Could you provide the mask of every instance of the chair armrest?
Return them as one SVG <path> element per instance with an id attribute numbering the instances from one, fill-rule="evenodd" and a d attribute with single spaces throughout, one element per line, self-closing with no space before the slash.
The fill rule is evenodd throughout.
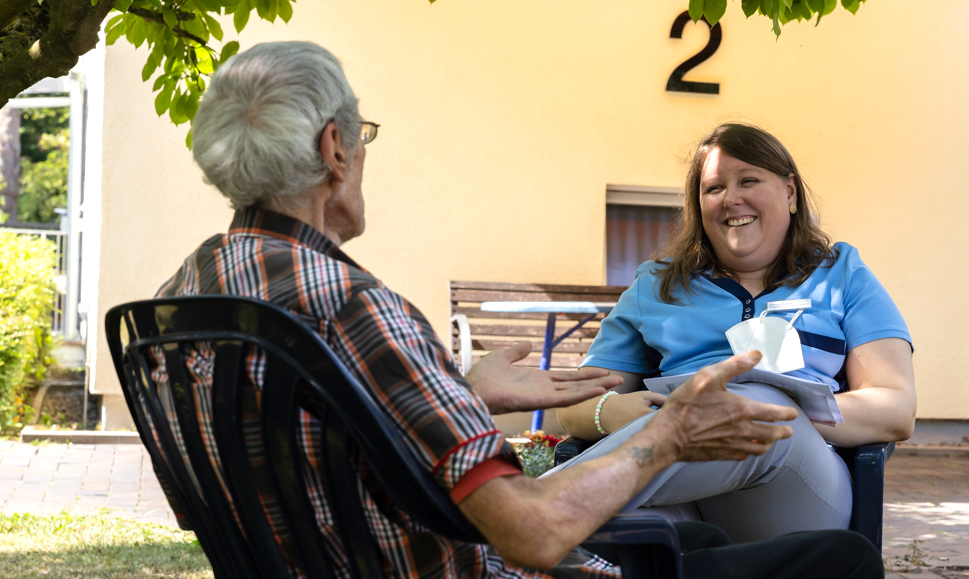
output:
<path id="1" fill-rule="evenodd" d="M 557 466 L 573 458 L 586 450 L 594 444 L 588 441 L 570 436 L 556 444 L 554 451 L 554 465 Z"/>
<path id="2" fill-rule="evenodd" d="M 470 326 L 466 314 L 456 314 L 451 316 L 450 323 L 455 324 L 458 329 L 458 334 L 460 346 L 459 358 L 460 368 L 462 375 L 466 375 L 472 364 L 472 344 Z"/>
<path id="3" fill-rule="evenodd" d="M 854 449 L 852 462 L 849 466 L 853 481 L 853 505 L 851 529 L 864 535 L 880 552 L 882 545 L 882 536 L 884 493 L 884 481 L 885 465 L 895 449 L 895 443 L 877 443 L 860 446 Z"/>
<path id="4" fill-rule="evenodd" d="M 678 537 L 672 524 L 664 519 L 655 515 L 635 513 L 617 515 L 605 524 L 584 542 L 582 546 L 599 547 L 607 547 L 618 557 L 624 579 L 655 577 L 683 579 L 683 572 L 680 546 Z"/>

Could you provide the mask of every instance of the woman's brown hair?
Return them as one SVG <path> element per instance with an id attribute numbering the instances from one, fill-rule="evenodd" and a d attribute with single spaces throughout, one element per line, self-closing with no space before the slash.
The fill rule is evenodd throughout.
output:
<path id="1" fill-rule="evenodd" d="M 777 258 L 768 269 L 765 278 L 766 292 L 782 285 L 795 286 L 805 281 L 818 267 L 830 265 L 837 257 L 837 252 L 831 246 L 830 238 L 815 223 L 815 204 L 810 192 L 802 180 L 793 158 L 778 139 L 758 127 L 744 124 L 721 124 L 699 143 L 692 157 L 686 179 L 684 208 L 676 228 L 676 234 L 665 251 L 660 252 L 657 263 L 660 267 L 655 272 L 659 277 L 659 298 L 666 303 L 679 303 L 672 293 L 679 287 L 691 293 L 690 280 L 701 272 L 712 270 L 716 276 L 733 277 L 732 273 L 718 261 L 702 225 L 699 198 L 703 165 L 710 151 L 716 148 L 739 160 L 775 173 L 785 179 L 792 174 L 795 183 L 797 212 L 791 216 L 791 223 Z"/>

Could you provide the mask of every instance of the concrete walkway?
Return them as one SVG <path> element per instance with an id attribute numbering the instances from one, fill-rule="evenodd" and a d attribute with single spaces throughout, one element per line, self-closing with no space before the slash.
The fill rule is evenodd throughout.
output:
<path id="1" fill-rule="evenodd" d="M 175 526 L 174 517 L 154 474 L 147 453 L 141 445 L 27 444 L 0 440 L 0 511 L 5 513 L 26 512 L 41 515 L 67 510 L 76 514 L 95 514 L 106 508 L 114 516 Z M 925 563 L 920 569 L 923 579 L 969 579 L 969 456 L 952 458 L 896 455 L 889 461 L 886 471 L 884 542 L 883 554 L 890 568 L 914 570 L 919 568 L 904 560 L 904 555 L 915 556 Z M 888 578 L 900 579 L 909 576 L 890 572 Z"/>

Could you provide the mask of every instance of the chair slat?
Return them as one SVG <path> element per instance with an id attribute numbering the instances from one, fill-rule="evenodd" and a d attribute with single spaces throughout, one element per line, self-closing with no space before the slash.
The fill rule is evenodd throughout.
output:
<path id="1" fill-rule="evenodd" d="M 188 510 L 189 524 L 212 563 L 214 572 L 217 577 L 230 577 L 239 572 L 238 563 L 229 556 L 229 547 L 211 519 L 205 516 L 207 505 L 196 489 L 195 482 L 188 473 L 184 460 L 177 450 L 177 445 L 158 395 L 157 386 L 151 379 L 151 374 L 147 362 L 147 356 L 152 354 L 145 348 L 133 347 L 125 354 L 130 367 L 136 367 L 140 376 L 133 374 L 135 389 L 135 399 L 145 404 L 153 434 L 158 436 L 160 443 L 166 450 L 167 459 L 162 462 L 177 483 L 185 506 Z M 151 434 L 145 433 L 142 438 L 154 438 Z M 129 335 L 133 335 L 132 327 L 129 323 Z"/>
<path id="2" fill-rule="evenodd" d="M 283 507 L 289 532 L 302 558 L 302 567 L 309 577 L 330 579 L 332 564 L 327 554 L 325 542 L 316 521 L 303 476 L 299 447 L 296 440 L 297 426 L 299 375 L 291 366 L 271 352 L 266 352 L 265 389 L 271 389 L 271 395 L 264 394 L 262 401 L 262 427 L 265 434 L 267 456 L 276 483 L 278 496 Z"/>
<path id="3" fill-rule="evenodd" d="M 266 517 L 253 477 L 248 446 L 244 433 L 242 391 L 240 376 L 244 372 L 245 358 L 242 345 L 237 342 L 226 341 L 211 345 L 215 355 L 213 374 L 212 394 L 213 427 L 223 471 L 238 515 L 245 523 L 248 544 L 262 545 L 275 543 L 275 538 Z M 288 573 L 287 566 L 279 549 L 265 549 L 253 553 L 262 575 L 267 577 L 275 575 L 284 576 Z"/>
<path id="4" fill-rule="evenodd" d="M 185 366 L 185 348 L 183 343 L 175 343 L 164 348 L 166 371 L 169 377 L 169 385 L 173 395 L 175 410 L 183 442 L 195 477 L 201 488 L 206 506 L 221 520 L 229 521 L 234 520 L 234 515 L 223 492 L 202 439 L 195 394 Z M 254 572 L 254 567 L 259 564 L 258 560 L 254 561 L 249 550 L 245 548 L 246 542 L 236 525 L 222 525 L 217 527 L 225 545 L 237 565 L 239 577 L 258 577 Z"/>

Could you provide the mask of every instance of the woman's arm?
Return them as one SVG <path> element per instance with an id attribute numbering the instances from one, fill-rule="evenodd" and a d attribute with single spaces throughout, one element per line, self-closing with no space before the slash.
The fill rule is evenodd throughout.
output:
<path id="1" fill-rule="evenodd" d="M 885 338 L 862 344 L 849 351 L 846 360 L 846 372 L 849 391 L 836 396 L 845 423 L 834 426 L 814 425 L 826 441 L 839 446 L 852 447 L 875 442 L 891 442 L 905 440 L 912 436 L 915 420 L 916 400 L 911 345 L 901 338 Z"/>
<path id="2" fill-rule="evenodd" d="M 618 394 L 610 396 L 605 402 L 600 412 L 600 423 L 607 433 L 611 433 L 628 423 L 652 411 L 651 405 L 661 406 L 665 400 L 664 396 L 647 391 L 643 391 L 642 374 L 611 370 L 607 370 L 611 376 L 622 376 L 623 383 L 613 388 Z M 604 434 L 598 432 L 594 420 L 595 411 L 601 397 L 596 397 L 575 405 L 557 410 L 557 420 L 571 435 L 584 440 L 594 441 L 603 438 Z"/>

